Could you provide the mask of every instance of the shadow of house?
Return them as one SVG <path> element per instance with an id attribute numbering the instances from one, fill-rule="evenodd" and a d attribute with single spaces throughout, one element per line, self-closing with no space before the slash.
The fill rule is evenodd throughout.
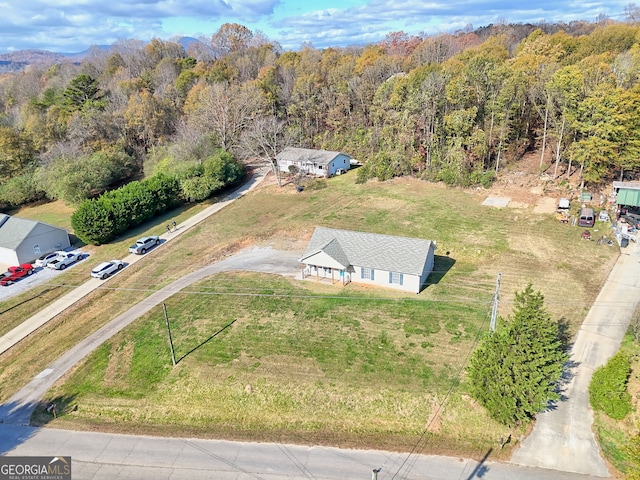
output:
<path id="1" fill-rule="evenodd" d="M 453 267 L 456 262 L 455 259 L 448 256 L 439 255 L 435 255 L 434 259 L 434 263 L 433 270 L 430 274 L 428 278 L 428 285 L 433 285 L 438 284 Z"/>

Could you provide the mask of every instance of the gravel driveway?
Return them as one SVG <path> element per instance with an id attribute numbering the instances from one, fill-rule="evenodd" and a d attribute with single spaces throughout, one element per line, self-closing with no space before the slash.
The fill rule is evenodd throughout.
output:
<path id="1" fill-rule="evenodd" d="M 0 301 L 6 300 L 12 297 L 23 293 L 40 284 L 54 281 L 58 276 L 64 272 L 74 268 L 78 264 L 85 261 L 90 255 L 80 250 L 67 250 L 70 251 L 74 251 L 81 252 L 83 256 L 83 260 L 77 262 L 63 270 L 56 270 L 51 268 L 41 267 L 35 267 L 32 275 L 24 277 L 11 285 L 7 286 L 0 286 Z"/>

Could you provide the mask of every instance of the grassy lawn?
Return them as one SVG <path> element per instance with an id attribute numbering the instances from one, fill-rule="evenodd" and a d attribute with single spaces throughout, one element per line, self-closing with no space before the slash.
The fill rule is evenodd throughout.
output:
<path id="1" fill-rule="evenodd" d="M 48 399 L 58 398 L 70 408 L 52 423 L 64 427 L 380 448 L 409 451 L 419 442 L 421 452 L 482 456 L 492 446 L 495 456 L 507 456 L 512 445 L 496 450 L 497 439 L 511 433 L 487 419 L 482 410 L 465 394 L 464 364 L 479 335 L 487 328 L 498 273 L 502 273 L 499 312 L 508 316 L 514 292 L 530 282 L 545 295 L 548 313 L 577 327 L 582 320 L 617 256 L 617 249 L 579 239 L 582 230 L 558 223 L 551 215 L 533 214 L 530 209 L 500 209 L 481 206 L 487 192 L 468 192 L 413 180 L 355 185 L 351 174 L 316 182 L 297 194 L 293 186 L 263 185 L 121 273 L 117 282 L 92 294 L 4 356 L 0 378 L 0 394 L 4 400 L 71 345 L 162 286 L 194 270 L 251 244 L 302 252 L 315 225 L 431 239 L 438 243 L 435 269 L 426 288 L 418 295 L 349 285 L 342 287 L 290 280 L 270 275 L 240 272 L 215 275 L 167 301 L 178 364 L 172 368 L 161 305 L 104 344 L 47 394 Z M 46 297 L 0 303 L 0 311 L 18 321 L 47 301 Z M 131 240 L 143 233 L 143 229 L 113 244 L 92 249 L 92 261 L 122 256 Z M 163 218 L 143 227 L 150 233 L 160 233 L 168 220 Z M 80 282 L 90 268 L 77 273 L 69 282 Z M 40 421 L 53 420 L 39 411 Z"/>

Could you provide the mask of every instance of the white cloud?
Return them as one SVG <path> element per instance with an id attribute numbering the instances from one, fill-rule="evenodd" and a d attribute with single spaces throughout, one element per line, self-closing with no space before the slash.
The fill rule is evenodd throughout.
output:
<path id="1" fill-rule="evenodd" d="M 469 24 L 478 27 L 503 21 L 516 23 L 545 21 L 550 22 L 581 20 L 593 21 L 602 14 L 618 20 L 624 20 L 624 10 L 629 0 L 554 1 L 506 0 L 341 0 L 199 0 L 26 0 L 15 2 L 0 2 L 0 52 L 33 48 L 70 52 L 82 51 L 94 44 L 110 44 L 119 39 L 134 38 L 147 41 L 152 38 L 170 38 L 177 34 L 196 36 L 202 32 L 212 35 L 222 23 L 233 22 L 243 24 L 253 31 L 260 30 L 286 48 L 298 48 L 305 40 L 317 47 L 338 46 L 379 41 L 389 32 L 402 30 L 410 34 L 433 34 L 463 28 Z"/>

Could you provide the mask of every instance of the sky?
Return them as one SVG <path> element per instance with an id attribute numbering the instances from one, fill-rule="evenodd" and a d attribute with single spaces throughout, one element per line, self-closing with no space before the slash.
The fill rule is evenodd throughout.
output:
<path id="1" fill-rule="evenodd" d="M 110 45 L 119 40 L 134 39 L 146 41 L 153 39 L 174 40 L 181 36 L 210 38 L 224 23 L 239 23 L 255 33 L 260 32 L 270 40 L 279 42 L 285 50 L 298 50 L 303 43 L 319 48 L 359 45 L 380 42 L 388 33 L 402 31 L 411 35 L 428 36 L 501 23 L 569 22 L 579 20 L 593 22 L 602 17 L 623 21 L 628 0 L 316 0 L 0 0 L 0 53 L 31 49 L 47 50 L 62 53 L 82 52 L 93 45 Z"/>

